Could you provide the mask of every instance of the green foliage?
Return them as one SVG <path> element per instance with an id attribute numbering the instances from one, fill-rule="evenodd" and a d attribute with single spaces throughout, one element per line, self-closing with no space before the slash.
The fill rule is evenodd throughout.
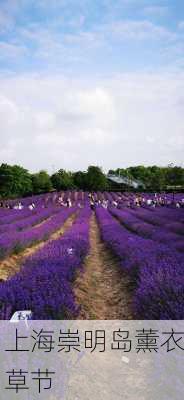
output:
<path id="1" fill-rule="evenodd" d="M 87 171 L 86 178 L 88 189 L 89 190 L 95 191 L 100 190 L 105 190 L 107 187 L 107 179 L 103 172 L 101 168 L 97 166 L 89 166 Z"/>
<path id="2" fill-rule="evenodd" d="M 73 173 L 65 171 L 66 170 L 61 169 L 50 177 L 54 188 L 59 191 L 60 190 L 75 189 L 73 188 L 84 190 L 104 190 L 106 189 L 108 184 L 107 181 L 106 177 L 102 171 L 98 166 L 89 166 L 87 172 L 79 171 Z"/>
<path id="3" fill-rule="evenodd" d="M 83 171 L 71 172 L 61 169 L 50 177 L 48 173 L 43 170 L 37 173 L 31 175 L 28 171 L 20 166 L 16 165 L 11 166 L 7 164 L 2 164 L 0 167 L 0 198 L 12 198 L 23 197 L 27 195 L 43 193 L 49 192 L 54 187 L 57 191 L 71 189 L 87 190 L 92 191 L 114 190 L 110 181 L 108 181 L 101 168 L 97 166 L 89 166 L 87 171 Z M 166 167 L 150 166 L 146 167 L 141 165 L 127 168 L 119 168 L 115 170 L 109 170 L 109 173 L 116 174 L 141 181 L 145 186 L 147 191 L 159 191 L 166 190 L 168 186 L 175 186 L 184 187 L 184 169 L 178 166 L 174 166 L 171 164 Z"/>
<path id="4" fill-rule="evenodd" d="M 0 167 L 0 193 L 1 197 L 5 198 L 10 197 L 20 197 L 28 195 L 32 193 L 32 181 L 30 173 L 25 169 L 20 166 L 17 165 L 11 166 L 7 164 L 2 164 Z"/>
<path id="5" fill-rule="evenodd" d="M 114 173 L 126 177 L 132 178 L 140 181 L 145 184 L 146 189 L 152 191 L 161 191 L 167 189 L 167 185 L 180 186 L 184 187 L 184 170 L 182 167 L 174 166 L 172 164 L 165 167 L 159 167 L 155 165 L 146 167 L 141 165 L 131 167 L 124 169 L 119 168 L 115 171 L 111 170 L 108 172 L 112 174 Z"/>
<path id="6" fill-rule="evenodd" d="M 87 190 L 88 187 L 87 176 L 86 172 L 80 171 L 76 171 L 78 172 L 73 173 L 73 180 L 75 187 L 80 189 L 83 190 Z"/>
<path id="7" fill-rule="evenodd" d="M 38 194 L 48 192 L 52 189 L 52 186 L 51 179 L 47 172 L 43 170 L 41 170 L 41 171 L 37 173 L 32 175 L 32 180 L 33 190 L 34 194 Z"/>
<path id="8" fill-rule="evenodd" d="M 70 189 L 74 188 L 73 177 L 71 172 L 68 172 L 62 169 L 60 169 L 60 170 L 51 176 L 51 181 L 54 188 L 58 191 L 63 190 Z"/>
<path id="9" fill-rule="evenodd" d="M 183 186 L 184 184 L 184 169 L 182 167 L 174 166 L 170 165 L 167 169 L 166 174 L 166 179 L 168 183 L 168 185 L 179 185 Z"/>

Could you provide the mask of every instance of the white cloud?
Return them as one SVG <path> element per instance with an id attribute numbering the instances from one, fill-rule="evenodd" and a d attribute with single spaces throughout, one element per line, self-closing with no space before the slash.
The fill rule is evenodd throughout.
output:
<path id="1" fill-rule="evenodd" d="M 130 20 L 126 21 L 121 21 L 114 23 L 111 25 L 111 29 L 112 33 L 119 36 L 120 38 L 138 40 L 151 40 L 149 39 L 158 40 L 174 40 L 177 38 L 177 34 L 166 28 L 166 27 L 155 24 L 147 20 L 140 20 L 142 21 L 134 20 Z"/>
<path id="2" fill-rule="evenodd" d="M 98 25 L 89 31 L 85 31 L 82 27 L 75 32 L 63 32 L 57 29 L 36 24 L 30 24 L 26 27 L 22 27 L 17 30 L 15 37 L 8 41 L 0 42 L 0 57 L 5 60 L 16 59 L 16 62 L 23 64 L 28 68 L 30 64 L 34 68 L 41 64 L 41 68 L 57 70 L 75 70 L 76 66 L 80 66 L 80 70 L 93 65 L 95 69 L 98 69 L 98 60 L 103 58 L 104 53 L 104 63 L 111 53 L 113 58 L 114 47 L 124 44 L 129 47 L 130 53 L 133 52 L 132 45 L 136 44 L 141 45 L 144 41 L 144 48 L 146 53 L 150 50 L 150 55 L 159 62 L 165 60 L 165 57 L 171 57 L 170 63 L 180 61 L 182 54 L 177 53 L 177 57 L 175 57 L 176 53 L 175 49 L 182 48 L 183 38 L 182 33 L 172 31 L 163 26 L 158 25 L 146 20 L 119 20 L 115 22 Z M 149 45 L 151 40 L 157 46 L 157 51 Z M 158 60 L 161 53 L 162 59 Z M 140 51 L 144 53 L 141 46 Z M 109 65 L 112 64 L 110 59 Z M 120 60 L 122 63 L 122 56 Z M 149 65 L 149 58 L 147 62 Z"/>
<path id="3" fill-rule="evenodd" d="M 56 169 L 62 167 L 75 170 L 84 169 L 90 164 L 99 164 L 106 168 L 136 164 L 165 164 L 171 162 L 182 163 L 184 150 L 183 131 L 184 78 L 183 74 L 175 75 L 138 74 L 128 74 L 102 81 L 94 80 L 86 81 L 56 77 L 46 77 L 26 76 L 21 78 L 15 77 L 7 79 L 1 79 L 0 118 L 1 131 L 0 138 L 0 154 L 2 162 L 19 163 L 32 170 L 46 168 L 50 170 L 53 163 Z"/>
<path id="4" fill-rule="evenodd" d="M 28 50 L 25 46 L 19 44 L 15 44 L 6 42 L 0 41 L 0 58 L 3 59 L 16 59 L 21 57 L 27 54 Z"/>

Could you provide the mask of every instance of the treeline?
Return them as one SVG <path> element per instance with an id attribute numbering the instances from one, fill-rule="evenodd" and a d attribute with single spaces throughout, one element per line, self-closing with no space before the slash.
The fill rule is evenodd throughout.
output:
<path id="1" fill-rule="evenodd" d="M 14 198 L 28 196 L 34 194 L 39 194 L 48 192 L 54 190 L 60 191 L 61 190 L 87 190 L 91 191 L 96 190 L 109 190 L 109 184 L 107 179 L 101 168 L 94 166 L 89 166 L 87 171 L 69 172 L 62 169 L 50 176 L 45 170 L 42 170 L 37 173 L 32 174 L 27 170 L 20 166 L 16 165 L 12 166 L 7 164 L 2 164 L 0 167 L 0 198 Z"/>
<path id="2" fill-rule="evenodd" d="M 87 171 L 82 171 L 72 172 L 61 169 L 51 175 L 43 170 L 33 174 L 21 166 L 15 165 L 2 164 L 0 167 L 0 198 L 13 198 L 22 197 L 34 194 L 39 194 L 55 190 L 59 191 L 64 190 L 82 190 L 95 191 L 114 190 L 119 188 L 107 179 L 101 168 L 97 166 L 89 166 Z M 179 186 L 184 187 L 184 169 L 177 166 L 160 167 L 154 166 L 149 167 L 139 166 L 124 169 L 110 170 L 109 173 L 127 177 L 141 181 L 145 186 L 147 191 L 160 191 L 165 190 L 167 186 Z"/>
<path id="3" fill-rule="evenodd" d="M 146 167 L 141 165 L 141 166 L 130 167 L 125 169 L 121 168 L 114 170 L 110 170 L 109 173 L 114 174 L 133 179 L 140 181 L 145 185 L 147 191 L 162 191 L 167 189 L 167 187 L 178 186 L 184 187 L 184 168 L 171 164 L 166 167 L 150 166 Z"/>

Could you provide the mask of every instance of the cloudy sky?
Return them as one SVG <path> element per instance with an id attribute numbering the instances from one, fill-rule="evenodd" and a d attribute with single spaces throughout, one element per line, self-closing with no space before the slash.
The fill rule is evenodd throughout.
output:
<path id="1" fill-rule="evenodd" d="M 0 0 L 0 163 L 20 164 L 32 171 L 46 169 L 50 172 L 62 168 L 73 170 L 83 169 L 92 164 L 99 165 L 106 169 L 142 164 L 149 165 L 153 164 L 166 165 L 172 162 L 184 167 L 184 2 L 180 0 Z"/>

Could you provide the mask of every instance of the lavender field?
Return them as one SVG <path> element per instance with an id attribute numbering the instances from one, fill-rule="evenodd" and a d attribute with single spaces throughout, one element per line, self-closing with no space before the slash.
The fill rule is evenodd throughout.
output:
<path id="1" fill-rule="evenodd" d="M 0 319 L 10 319 L 15 311 L 32 310 L 33 319 L 184 319 L 184 194 L 166 195 L 105 192 L 88 193 L 88 192 L 67 191 L 59 193 L 55 192 L 28 198 L 6 201 L 0 209 Z"/>

